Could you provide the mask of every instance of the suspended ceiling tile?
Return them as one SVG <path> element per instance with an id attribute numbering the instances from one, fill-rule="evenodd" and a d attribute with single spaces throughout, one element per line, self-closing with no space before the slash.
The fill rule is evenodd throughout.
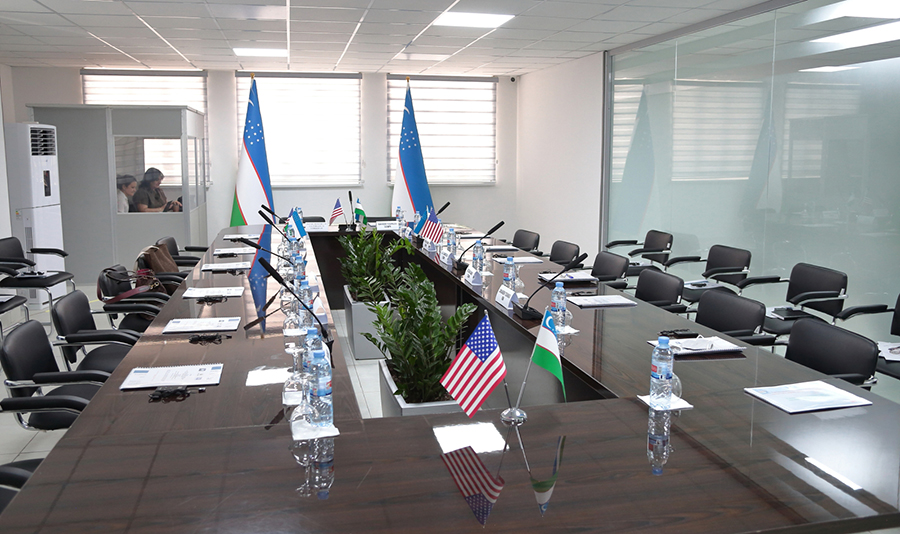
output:
<path id="1" fill-rule="evenodd" d="M 55 13 L 15 12 L 0 11 L 0 22 L 12 25 L 28 25 L 51 26 L 70 26 L 73 24 L 65 18 Z"/>
<path id="2" fill-rule="evenodd" d="M 556 33 L 555 31 L 545 30 L 521 29 L 506 29 L 501 27 L 485 38 L 496 39 L 513 39 L 533 41 L 550 37 Z"/>
<path id="3" fill-rule="evenodd" d="M 330 22 L 325 22 L 321 21 L 315 22 L 310 22 L 293 20 L 291 23 L 291 31 L 318 33 L 341 33 L 349 36 L 356 27 L 356 22 L 342 22 L 338 21 Z M 281 29 L 285 29 L 283 23 Z"/>
<path id="4" fill-rule="evenodd" d="M 123 27 L 88 27 L 83 29 L 103 39 L 124 38 L 131 38 L 135 37 L 152 38 L 156 37 L 151 30 L 143 26 L 137 28 Z"/>
<path id="5" fill-rule="evenodd" d="M 546 1 L 525 12 L 529 16 L 564 17 L 566 18 L 587 19 L 599 16 L 615 8 L 617 6 L 603 3 L 589 3 Z"/>
<path id="6" fill-rule="evenodd" d="M 365 22 L 374 23 L 388 23 L 395 24 L 399 23 L 410 24 L 419 24 L 423 27 L 428 24 L 434 21 L 441 12 L 439 11 L 423 11 L 401 10 L 387 10 L 371 9 L 366 13 Z"/>
<path id="7" fill-rule="evenodd" d="M 501 29 L 550 30 L 554 30 L 558 31 L 567 29 L 577 23 L 577 21 L 569 18 L 550 17 L 542 16 L 534 16 L 522 15 L 514 18 L 503 25 Z"/>
<path id="8" fill-rule="evenodd" d="M 86 14 L 109 15 L 130 15 L 132 12 L 125 4 L 117 2 L 104 2 L 77 0 L 41 0 L 41 4 L 60 14 Z M 4 2 L 4 10 L 5 6 L 6 2 Z"/>
<path id="9" fill-rule="evenodd" d="M 703 22 L 728 13 L 730 11 L 704 8 L 698 8 L 685 11 L 675 15 L 662 19 L 668 22 L 678 23 L 686 25 Z"/>
<path id="10" fill-rule="evenodd" d="M 204 4 L 191 3 L 187 2 L 179 3 L 157 2 L 137 2 L 128 4 L 137 15 L 144 17 L 154 16 L 157 17 L 209 17 L 209 12 Z"/>
<path id="11" fill-rule="evenodd" d="M 412 10 L 435 11 L 441 12 L 445 10 L 452 4 L 452 0 L 375 0 L 372 6 L 373 9 L 395 9 Z"/>
<path id="12" fill-rule="evenodd" d="M 288 12 L 286 6 L 244 5 L 217 4 L 209 4 L 208 9 L 212 16 L 218 19 L 261 20 L 287 20 Z"/>
<path id="13" fill-rule="evenodd" d="M 340 22 L 357 23 L 365 11 L 362 9 L 341 9 L 300 6 L 292 5 L 291 10 L 291 20 L 314 21 Z"/>
<path id="14" fill-rule="evenodd" d="M 588 20 L 574 25 L 567 30 L 570 31 L 594 32 L 599 33 L 622 33 L 629 32 L 647 24 L 643 22 L 603 20 Z"/>

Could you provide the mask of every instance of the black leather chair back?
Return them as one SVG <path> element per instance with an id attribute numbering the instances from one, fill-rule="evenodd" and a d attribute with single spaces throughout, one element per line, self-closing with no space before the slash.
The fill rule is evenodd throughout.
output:
<path id="1" fill-rule="evenodd" d="M 816 319 L 799 319 L 792 327 L 785 358 L 828 375 L 855 374 L 868 378 L 874 374 L 878 358 L 878 348 L 876 343 L 860 335 Z"/>
<path id="2" fill-rule="evenodd" d="M 672 234 L 655 230 L 651 230 L 647 232 L 642 248 L 648 249 L 667 250 L 671 250 L 673 239 Z M 664 254 L 642 254 L 643 258 L 659 263 L 663 263 L 668 259 L 668 255 Z"/>
<path id="3" fill-rule="evenodd" d="M 553 243 L 550 253 L 549 260 L 562 265 L 566 265 L 574 259 L 580 254 L 580 248 L 577 244 L 565 241 L 559 240 Z"/>
<path id="4" fill-rule="evenodd" d="M 176 240 L 172 236 L 167 236 L 159 239 L 156 243 L 157 246 L 165 246 L 173 258 L 179 255 L 179 251 Z"/>
<path id="5" fill-rule="evenodd" d="M 305 216 L 301 219 L 303 223 L 314 222 L 325 222 L 325 217 L 323 216 Z"/>
<path id="6" fill-rule="evenodd" d="M 798 263 L 793 268 L 790 275 L 786 298 L 791 303 L 793 298 L 804 293 L 819 291 L 827 291 L 846 292 L 848 279 L 845 273 L 828 268 L 805 263 Z M 812 302 L 803 306 L 813 309 L 833 317 L 843 309 L 845 299 L 835 299 L 826 301 Z"/>
<path id="7" fill-rule="evenodd" d="M 59 372 L 59 367 L 54 356 L 53 351 L 43 326 L 35 320 L 30 320 L 20 325 L 7 334 L 0 350 L 0 363 L 7 378 L 11 380 L 31 380 L 35 373 L 48 372 Z M 27 397 L 33 395 L 37 388 L 15 388 L 10 390 L 13 397 Z"/>
<path id="8" fill-rule="evenodd" d="M 760 302 L 739 296 L 727 290 L 711 290 L 703 292 L 699 300 L 695 322 L 724 333 L 736 333 L 732 335 L 750 335 L 762 327 L 765 317 L 765 305 Z"/>
<path id="9" fill-rule="evenodd" d="M 900 297 L 899 295 L 896 303 L 893 314 L 890 331 L 891 335 L 900 336 Z"/>
<path id="10" fill-rule="evenodd" d="M 649 267 L 641 271 L 638 280 L 635 291 L 635 297 L 646 302 L 659 306 L 664 306 L 677 303 L 679 302 L 683 291 L 684 283 L 682 279 L 674 275 L 663 272 L 654 267 Z"/>
<path id="11" fill-rule="evenodd" d="M 117 264 L 104 271 L 112 271 L 113 275 L 121 273 L 121 277 L 117 280 L 112 278 L 101 272 L 98 278 L 98 286 L 103 297 L 113 297 L 132 289 L 132 286 L 127 277 L 127 271 L 124 266 Z"/>
<path id="12" fill-rule="evenodd" d="M 628 267 L 629 261 L 627 257 L 622 256 L 606 251 L 602 251 L 597 254 L 590 274 L 602 282 L 607 281 L 611 281 L 623 278 Z"/>
<path id="13" fill-rule="evenodd" d="M 24 251 L 18 238 L 14 237 L 8 237 L 0 239 L 0 257 L 7 258 L 25 258 Z"/>
<path id="14" fill-rule="evenodd" d="M 85 294 L 76 290 L 58 299 L 51 310 L 51 319 L 58 334 L 64 336 L 81 331 L 96 330 L 96 325 L 92 317 L 89 301 Z M 77 360 L 78 347 L 60 347 L 63 355 L 71 364 Z"/>
<path id="15" fill-rule="evenodd" d="M 727 267 L 732 268 L 749 269 L 751 259 L 751 255 L 750 251 L 723 245 L 713 245 L 708 251 L 706 266 L 707 272 L 714 269 Z M 731 284 L 735 284 L 747 277 L 746 273 L 742 274 L 724 275 L 715 278 L 717 280 Z"/>
<path id="16" fill-rule="evenodd" d="M 520 229 L 515 232 L 512 245 L 524 251 L 532 251 L 538 248 L 540 240 L 540 236 L 538 233 L 522 229 Z"/>

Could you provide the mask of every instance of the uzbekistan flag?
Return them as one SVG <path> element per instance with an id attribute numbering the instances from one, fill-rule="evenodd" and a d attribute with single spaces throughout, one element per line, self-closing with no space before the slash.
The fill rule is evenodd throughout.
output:
<path id="1" fill-rule="evenodd" d="M 361 222 L 363 224 L 367 224 L 367 217 L 364 209 L 359 198 L 358 198 L 355 204 L 354 211 L 354 215 L 357 222 Z"/>
<path id="2" fill-rule="evenodd" d="M 398 206 L 403 210 L 406 221 L 411 223 L 414 219 L 414 213 L 418 212 L 420 216 L 420 225 L 413 230 L 418 233 L 426 218 L 427 213 L 434 208 L 433 202 L 427 180 L 410 90 L 408 85 L 406 94 L 399 147 L 399 154 L 398 165 L 394 178 L 394 186 L 391 206 Z"/>
<path id="3" fill-rule="evenodd" d="M 455 483 L 480 524 L 485 524 L 505 484 L 504 480 L 500 477 L 494 478 L 488 471 L 478 455 L 470 445 L 460 449 L 443 454 L 441 456 Z"/>
<path id="4" fill-rule="evenodd" d="M 340 198 L 338 198 L 331 214 L 329 222 L 329 225 L 332 225 L 337 218 L 343 215 L 343 210 L 340 202 Z"/>
<path id="5" fill-rule="evenodd" d="M 474 330 L 440 381 L 445 388 L 458 403 L 470 419 L 505 377 L 507 372 L 500 349 L 490 324 L 489 318 L 485 316 Z"/>
<path id="6" fill-rule="evenodd" d="M 303 238 L 308 236 L 302 221 L 295 207 L 291 211 L 289 221 L 292 227 L 295 234 L 298 238 Z"/>
<path id="7" fill-rule="evenodd" d="M 550 478 L 540 481 L 530 477 L 533 490 L 542 516 L 544 516 L 549 504 L 558 476 L 558 472 L 562 459 L 565 440 L 565 436 L 558 437 L 558 444 Z"/>
<path id="8" fill-rule="evenodd" d="M 543 368 L 555 376 L 560 381 L 563 391 L 564 399 L 565 397 L 565 391 L 558 340 L 555 325 L 550 311 L 546 309 L 533 351 L 532 360 L 535 364 Z"/>
<path id="9" fill-rule="evenodd" d="M 243 145 L 240 155 L 231 220 L 231 226 L 238 226 L 252 224 L 265 224 L 257 212 L 263 204 L 273 209 L 272 193 L 264 139 L 263 128 L 255 79 L 252 80 L 243 136 Z"/>

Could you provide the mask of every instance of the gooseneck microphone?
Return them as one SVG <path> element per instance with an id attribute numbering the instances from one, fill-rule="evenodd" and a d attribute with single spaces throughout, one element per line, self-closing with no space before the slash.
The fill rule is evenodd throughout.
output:
<path id="1" fill-rule="evenodd" d="M 280 229 L 277 224 L 274 223 L 272 219 L 267 216 L 261 209 L 258 213 L 263 219 L 265 222 L 277 230 L 286 240 L 291 241 L 285 233 L 285 232 Z"/>
<path id="2" fill-rule="evenodd" d="M 284 224 L 287 222 L 287 218 L 285 217 L 278 216 L 269 206 L 265 204 L 261 204 L 261 208 L 272 215 L 272 216 L 282 224 Z"/>
<path id="3" fill-rule="evenodd" d="M 436 212 L 435 216 L 437 216 L 441 214 L 451 203 L 452 202 L 448 201 Z"/>
<path id="4" fill-rule="evenodd" d="M 571 261 L 558 273 L 552 278 L 546 282 L 540 284 L 538 288 L 529 296 L 524 305 L 514 304 L 514 312 L 516 316 L 524 320 L 540 320 L 544 314 L 528 306 L 531 300 L 542 288 L 547 287 L 561 275 L 577 266 L 589 256 L 585 252 Z"/>
<path id="5" fill-rule="evenodd" d="M 455 270 L 464 270 L 468 269 L 469 264 L 463 261 L 462 262 L 462 257 L 470 250 L 474 247 L 478 240 L 476 239 L 471 245 L 460 254 L 460 259 L 457 259 L 454 266 Z M 486 233 L 483 237 L 478 239 L 485 239 L 491 235 L 501 227 L 505 224 L 505 221 L 500 221 Z"/>
<path id="6" fill-rule="evenodd" d="M 318 318 L 312 309 L 298 297 L 291 287 L 285 281 L 281 275 L 272 267 L 270 263 L 263 258 L 260 258 L 259 263 L 279 285 L 286 289 L 290 294 L 294 296 L 303 308 L 308 311 L 318 324 L 324 344 L 328 346 L 329 354 L 332 354 L 332 348 L 335 340 L 331 337 L 330 333 Z M 333 358 L 331 363 L 333 368 Z"/>
<path id="7" fill-rule="evenodd" d="M 262 247 L 256 243 L 248 239 L 244 238 L 239 238 L 236 240 L 246 245 L 261 251 L 266 252 L 272 255 L 280 258 L 287 261 L 291 261 L 290 259 L 284 256 Z"/>

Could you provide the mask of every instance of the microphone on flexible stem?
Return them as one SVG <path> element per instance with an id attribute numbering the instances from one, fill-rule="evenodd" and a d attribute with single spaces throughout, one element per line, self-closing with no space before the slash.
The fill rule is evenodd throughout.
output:
<path id="1" fill-rule="evenodd" d="M 457 270 L 464 270 L 468 269 L 469 264 L 465 262 L 461 259 L 466 253 L 474 247 L 478 240 L 475 240 L 471 245 L 460 254 L 460 259 L 456 260 L 454 267 Z M 505 221 L 500 221 L 485 234 L 481 239 L 485 239 L 496 231 L 505 224 Z"/>
<path id="2" fill-rule="evenodd" d="M 524 305 L 514 304 L 514 312 L 516 316 L 524 320 L 538 320 L 542 318 L 544 314 L 528 306 L 530 301 L 535 295 L 539 291 L 543 288 L 548 286 L 553 282 L 561 275 L 577 266 L 588 257 L 588 253 L 584 253 L 571 261 L 558 273 L 552 278 L 546 282 L 544 282 L 529 296 Z"/>
<path id="3" fill-rule="evenodd" d="M 286 234 L 274 223 L 272 219 L 267 216 L 261 209 L 258 213 L 262 219 L 268 224 L 277 230 L 286 240 L 290 240 Z"/>
<path id="4" fill-rule="evenodd" d="M 329 348 L 329 354 L 332 354 L 332 348 L 335 340 L 330 336 L 330 333 L 317 317 L 313 310 L 300 299 L 289 285 L 284 280 L 278 272 L 272 267 L 270 263 L 263 258 L 258 261 L 263 267 L 277 283 L 286 289 L 290 294 L 294 296 L 303 308 L 308 311 L 318 324 L 324 344 Z M 333 368 L 333 358 L 331 363 Z"/>
<path id="5" fill-rule="evenodd" d="M 266 252 L 287 261 L 291 261 L 290 259 L 284 256 L 262 247 L 256 243 L 248 239 L 244 238 L 239 238 L 236 240 L 246 245 L 261 251 Z"/>
<path id="6" fill-rule="evenodd" d="M 349 202 L 348 209 L 351 216 L 352 223 L 343 225 L 339 225 L 339 231 L 353 230 L 356 226 L 355 214 L 353 197 L 352 190 L 348 190 L 348 194 Z"/>
<path id="7" fill-rule="evenodd" d="M 435 216 L 437 216 L 441 214 L 450 204 L 450 201 L 448 201 L 436 212 Z"/>
<path id="8" fill-rule="evenodd" d="M 272 215 L 275 219 L 276 220 L 278 220 L 280 224 L 284 224 L 287 223 L 287 218 L 278 216 L 269 206 L 265 204 L 261 204 L 261 208 Z"/>

